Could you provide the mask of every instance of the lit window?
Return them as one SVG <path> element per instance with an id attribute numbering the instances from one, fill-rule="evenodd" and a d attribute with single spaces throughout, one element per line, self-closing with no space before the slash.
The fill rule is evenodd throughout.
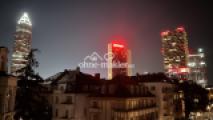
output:
<path id="1" fill-rule="evenodd" d="M 203 50 L 204 49 L 200 48 L 198 50 L 199 53 L 203 52 Z"/>
<path id="2" fill-rule="evenodd" d="M 200 62 L 200 65 L 205 65 L 205 62 L 201 61 L 203 62 Z"/>

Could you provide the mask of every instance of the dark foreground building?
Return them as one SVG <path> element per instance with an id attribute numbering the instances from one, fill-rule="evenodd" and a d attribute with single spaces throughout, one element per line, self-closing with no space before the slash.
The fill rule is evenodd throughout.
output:
<path id="1" fill-rule="evenodd" d="M 17 78 L 13 76 L 9 75 L 8 76 L 7 66 L 8 60 L 7 62 L 8 56 L 8 49 L 5 47 L 0 47 L 0 120 L 13 120 L 14 113 L 15 101 L 16 92 L 17 82 Z"/>
<path id="2" fill-rule="evenodd" d="M 158 110 L 156 98 L 148 89 L 147 87 L 143 85 L 138 82 L 133 80 L 129 77 L 123 76 L 118 76 L 110 80 L 100 79 L 100 75 L 93 76 L 80 72 L 78 68 L 77 70 L 66 70 L 51 77 L 47 79 L 46 83 L 44 84 L 49 90 L 46 94 L 48 98 L 52 105 L 53 111 L 53 120 L 66 120 L 70 119 L 75 120 L 158 120 Z"/>

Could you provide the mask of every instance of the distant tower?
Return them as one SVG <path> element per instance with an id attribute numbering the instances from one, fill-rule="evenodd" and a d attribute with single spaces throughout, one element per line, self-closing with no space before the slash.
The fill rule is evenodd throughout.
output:
<path id="1" fill-rule="evenodd" d="M 170 75 L 176 75 L 181 79 L 187 79 L 187 75 L 189 71 L 187 64 L 188 62 L 188 53 L 189 55 L 188 47 L 188 43 L 187 34 L 184 28 L 183 27 L 179 27 L 173 31 L 166 31 L 161 33 L 162 41 L 162 52 L 164 59 L 164 66 L 165 72 L 169 74 Z"/>
<path id="2" fill-rule="evenodd" d="M 204 52 L 202 48 L 199 48 L 196 53 L 189 54 L 189 60 L 188 65 L 190 69 L 189 78 L 191 80 L 192 80 L 198 84 L 199 84 L 204 87 L 207 85 L 207 77 L 206 68 L 207 66 L 205 60 L 205 56 Z"/>
<path id="3" fill-rule="evenodd" d="M 120 75 L 131 76 L 131 67 L 127 65 L 130 65 L 131 61 L 131 53 L 129 49 L 127 49 L 127 47 L 125 45 L 118 41 L 113 41 L 113 42 L 108 44 L 108 66 L 109 64 L 108 69 L 108 78 L 109 80 L 116 76 L 116 75 Z M 112 59 L 109 58 L 111 57 Z"/>
<path id="4" fill-rule="evenodd" d="M 26 66 L 27 62 L 26 58 L 28 55 L 31 49 L 32 30 L 32 25 L 27 13 L 24 13 L 20 19 L 19 20 L 17 24 L 15 36 L 15 41 L 12 56 L 12 60 L 11 73 L 14 75 L 16 75 L 16 71 Z"/>
<path id="5" fill-rule="evenodd" d="M 0 72 L 4 72 L 7 73 L 8 71 L 7 62 L 8 64 L 8 49 L 5 47 L 0 47 Z"/>

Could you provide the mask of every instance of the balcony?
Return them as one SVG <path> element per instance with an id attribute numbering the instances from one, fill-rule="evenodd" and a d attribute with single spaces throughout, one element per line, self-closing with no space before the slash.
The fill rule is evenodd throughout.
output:
<path id="1" fill-rule="evenodd" d="M 68 115 L 66 116 L 60 117 L 60 119 L 68 119 Z"/>
<path id="2" fill-rule="evenodd" d="M 139 112 L 148 111 L 152 112 L 157 110 L 158 109 L 156 105 L 151 106 L 143 107 L 131 109 L 114 109 L 114 112 Z"/>
<path id="3" fill-rule="evenodd" d="M 60 103 L 63 104 L 72 104 L 74 103 L 70 100 L 66 100 L 66 101 Z"/>
<path id="4" fill-rule="evenodd" d="M 101 108 L 96 106 L 92 106 L 89 108 L 89 112 L 101 112 Z"/>
<path id="5" fill-rule="evenodd" d="M 75 120 L 75 118 L 71 117 L 73 118 L 69 118 L 65 116 L 64 117 L 54 118 L 52 119 L 55 120 Z"/>
<path id="6" fill-rule="evenodd" d="M 53 93 L 56 94 L 61 94 L 64 93 L 60 90 L 54 90 Z"/>

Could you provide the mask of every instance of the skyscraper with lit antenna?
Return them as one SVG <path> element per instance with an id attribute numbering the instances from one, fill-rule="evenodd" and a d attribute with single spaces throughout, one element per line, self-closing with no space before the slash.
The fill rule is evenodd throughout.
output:
<path id="1" fill-rule="evenodd" d="M 18 70 L 26 66 L 27 62 L 26 56 L 27 57 L 31 49 L 32 31 L 32 24 L 27 13 L 25 12 L 18 21 L 17 23 L 16 30 L 14 37 L 15 41 L 14 40 L 14 45 L 13 49 L 12 58 L 11 72 L 13 75 L 17 75 L 16 72 Z"/>

